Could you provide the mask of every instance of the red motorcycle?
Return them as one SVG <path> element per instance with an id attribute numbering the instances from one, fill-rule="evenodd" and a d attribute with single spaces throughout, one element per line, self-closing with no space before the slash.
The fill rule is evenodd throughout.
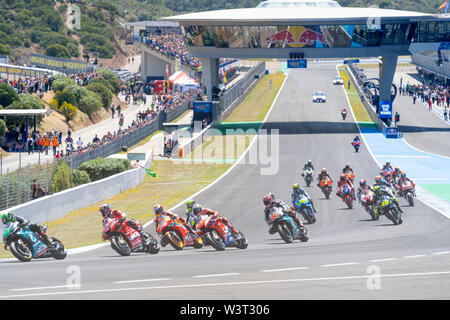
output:
<path id="1" fill-rule="evenodd" d="M 340 195 L 345 203 L 346 203 L 349 209 L 352 209 L 353 205 L 353 190 L 351 186 L 347 184 L 343 184 L 340 188 Z"/>
<path id="2" fill-rule="evenodd" d="M 116 219 L 109 219 L 104 225 L 102 236 L 103 240 L 110 240 L 112 249 L 113 249 L 122 256 L 129 256 L 131 252 L 143 252 L 153 254 L 157 254 L 160 249 L 158 242 L 149 233 L 145 233 L 147 239 L 143 239 L 140 233 L 134 229 L 128 226 L 126 222 L 121 222 Z M 141 226 L 138 221 L 134 221 L 140 228 Z"/>
<path id="3" fill-rule="evenodd" d="M 185 247 L 189 246 L 193 246 L 194 248 L 198 249 L 203 247 L 203 242 L 200 236 L 190 233 L 180 218 L 176 219 L 166 216 L 162 222 L 159 225 L 157 229 L 157 233 L 161 235 L 161 244 L 164 248 L 169 242 L 173 248 L 177 250 L 181 250 Z"/>
<path id="4" fill-rule="evenodd" d="M 406 180 L 402 182 L 399 188 L 398 194 L 406 199 L 410 205 L 410 206 L 414 206 L 415 190 L 415 185 L 412 181 Z"/>
<path id="5" fill-rule="evenodd" d="M 248 242 L 243 234 L 240 231 L 237 235 L 232 232 L 230 228 L 226 225 L 219 219 L 209 216 L 202 217 L 197 226 L 197 230 L 200 230 L 200 234 L 205 236 L 205 237 L 212 247 L 219 251 L 223 251 L 227 247 L 236 247 L 240 249 L 246 249 L 248 246 Z"/>
<path id="6" fill-rule="evenodd" d="M 364 208 L 369 214 L 371 216 L 372 220 L 378 220 L 379 216 L 375 214 L 375 204 L 373 194 L 374 193 L 370 190 L 361 191 L 359 195 L 359 199 L 361 203 L 361 204 Z"/>

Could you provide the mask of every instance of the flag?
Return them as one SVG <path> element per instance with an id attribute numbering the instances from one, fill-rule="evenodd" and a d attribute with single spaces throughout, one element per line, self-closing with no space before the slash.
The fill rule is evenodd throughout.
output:
<path id="1" fill-rule="evenodd" d="M 168 63 L 167 65 L 166 63 L 166 77 L 170 76 L 169 75 Z"/>
<path id="2" fill-rule="evenodd" d="M 153 177 L 155 178 L 156 177 L 156 173 L 151 171 L 152 170 L 146 169 L 144 168 L 147 173 L 148 174 Z"/>
<path id="3" fill-rule="evenodd" d="M 446 1 L 442 4 L 441 5 L 439 8 L 439 10 L 440 10 L 444 13 L 446 13 L 447 9 L 448 11 L 449 5 L 448 0 Z"/>

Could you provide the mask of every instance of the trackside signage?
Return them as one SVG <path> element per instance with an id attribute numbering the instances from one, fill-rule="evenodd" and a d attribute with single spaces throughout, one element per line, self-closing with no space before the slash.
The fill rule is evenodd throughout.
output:
<path id="1" fill-rule="evenodd" d="M 194 101 L 193 104 L 193 109 L 194 113 L 199 112 L 212 112 L 212 102 L 210 101 Z"/>
<path id="2" fill-rule="evenodd" d="M 289 59 L 291 60 L 287 60 L 287 67 L 290 68 L 307 68 L 307 60 L 305 59 Z"/>
<path id="3" fill-rule="evenodd" d="M 392 101 L 380 101 L 379 110 L 379 118 L 382 119 L 391 119 L 392 117 Z"/>

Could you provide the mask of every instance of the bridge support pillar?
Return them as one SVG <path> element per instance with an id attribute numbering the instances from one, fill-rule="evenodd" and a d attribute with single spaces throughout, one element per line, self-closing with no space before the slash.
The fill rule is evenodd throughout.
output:
<path id="1" fill-rule="evenodd" d="M 166 65 L 169 75 L 174 68 L 173 61 L 170 62 L 164 60 L 159 58 L 155 55 L 151 54 L 145 50 L 141 50 L 141 69 L 143 76 L 143 81 L 146 81 L 149 76 L 151 80 L 152 79 L 164 79 L 166 76 Z"/>
<path id="2" fill-rule="evenodd" d="M 208 100 L 212 100 L 214 87 L 218 88 L 217 87 L 219 82 L 219 78 L 218 74 L 219 70 L 219 58 L 200 58 L 202 66 L 202 85 L 206 87 L 206 93 Z"/>
<path id="3" fill-rule="evenodd" d="M 390 55 L 388 56 L 382 56 L 382 64 L 380 65 L 379 84 L 380 95 L 379 96 L 379 101 L 392 101 L 391 93 L 391 89 L 398 60 L 398 56 L 394 55 Z"/>

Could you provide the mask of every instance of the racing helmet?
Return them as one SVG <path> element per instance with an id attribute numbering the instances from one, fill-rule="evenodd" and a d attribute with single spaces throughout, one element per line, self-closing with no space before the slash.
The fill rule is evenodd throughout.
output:
<path id="1" fill-rule="evenodd" d="M 359 181 L 360 187 L 363 187 L 367 186 L 367 183 L 365 179 L 362 179 Z"/>
<path id="2" fill-rule="evenodd" d="M 345 180 L 345 175 L 343 174 L 340 175 L 340 180 L 343 181 L 341 180 Z"/>
<path id="3" fill-rule="evenodd" d="M 385 166 L 390 166 L 390 161 L 387 161 L 385 164 Z"/>
<path id="4" fill-rule="evenodd" d="M 312 160 L 308 160 L 307 163 L 308 165 L 312 165 Z"/>
<path id="5" fill-rule="evenodd" d="M 376 176 L 375 179 L 376 184 L 377 183 L 381 183 L 383 179 L 382 178 L 381 176 Z"/>
<path id="6" fill-rule="evenodd" d="M 197 215 L 201 213 L 202 211 L 202 207 L 198 204 L 194 204 L 192 208 L 192 213 L 193 211 L 194 215 Z"/>
<path id="7" fill-rule="evenodd" d="M 157 205 L 155 205 L 153 209 L 154 209 L 154 212 L 156 216 L 158 216 L 162 214 L 163 212 L 164 214 L 164 210 L 163 207 L 159 204 Z"/>
<path id="8" fill-rule="evenodd" d="M 326 168 L 322 168 L 321 173 L 327 173 L 327 169 Z"/>
<path id="9" fill-rule="evenodd" d="M 186 204 L 186 205 L 188 209 L 192 209 L 193 205 L 197 204 L 196 203 L 195 200 L 191 199 L 187 201 Z"/>
<path id="10" fill-rule="evenodd" d="M 111 211 L 111 209 L 110 205 L 106 203 L 107 204 L 104 204 L 99 207 L 99 212 L 100 210 L 101 215 L 103 218 L 108 217 Z"/>
<path id="11" fill-rule="evenodd" d="M 406 176 L 407 178 L 406 173 L 402 172 L 401 175 L 402 178 L 406 178 Z"/>
<path id="12" fill-rule="evenodd" d="M 350 168 L 350 163 L 346 163 L 345 168 L 346 169 Z"/>
<path id="13" fill-rule="evenodd" d="M 400 168 L 399 167 L 395 167 L 394 172 L 400 172 Z"/>
<path id="14" fill-rule="evenodd" d="M 272 204 L 273 198 L 273 194 L 270 193 L 268 194 L 263 198 L 263 202 L 265 206 L 268 206 Z"/>
<path id="15" fill-rule="evenodd" d="M 293 190 L 296 191 L 300 189 L 299 185 L 300 184 L 296 183 L 294 184 L 293 185 Z"/>
<path id="16" fill-rule="evenodd" d="M 3 224 L 7 224 L 7 223 L 15 221 L 14 220 L 14 215 L 11 213 L 6 213 L 2 215 L 1 219 Z"/>

